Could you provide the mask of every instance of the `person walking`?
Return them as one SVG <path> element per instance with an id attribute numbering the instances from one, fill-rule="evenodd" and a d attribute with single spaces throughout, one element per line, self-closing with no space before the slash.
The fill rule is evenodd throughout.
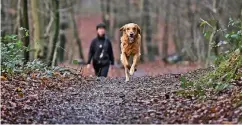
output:
<path id="1" fill-rule="evenodd" d="M 104 76 L 102 77 L 107 77 L 110 65 L 111 65 L 111 70 L 114 64 L 114 59 L 112 45 L 110 41 L 107 37 L 105 33 L 106 33 L 106 28 L 105 24 L 101 23 L 96 26 L 97 36 L 97 37 L 92 40 L 89 51 L 87 66 L 87 67 L 89 70 L 91 66 L 91 62 L 92 60 L 93 67 L 95 71 L 95 75 L 99 77 Z"/>

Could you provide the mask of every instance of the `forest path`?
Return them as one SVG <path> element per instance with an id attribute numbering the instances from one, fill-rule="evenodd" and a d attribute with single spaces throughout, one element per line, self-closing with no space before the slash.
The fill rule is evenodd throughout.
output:
<path id="1" fill-rule="evenodd" d="M 31 99 L 28 95 L 26 100 L 30 99 L 32 103 L 23 101 L 27 106 L 22 107 L 14 118 L 3 117 L 3 121 L 12 121 L 15 123 L 24 123 L 28 122 L 39 123 L 151 123 L 160 123 L 164 121 L 158 118 L 146 119 L 142 118 L 146 112 L 157 110 L 151 105 L 152 101 L 161 101 L 165 99 L 165 94 L 178 88 L 178 75 L 162 75 L 164 76 L 150 77 L 147 76 L 143 77 L 133 77 L 130 82 L 124 82 L 125 78 L 97 78 L 87 77 L 84 81 L 76 78 L 72 80 L 66 81 L 63 83 L 53 82 L 53 85 L 49 85 L 47 88 L 39 90 L 38 95 L 38 99 Z M 6 95 L 1 99 L 9 97 L 14 99 L 14 96 Z M 21 85 L 21 80 L 14 83 Z M 33 81 L 29 85 L 31 84 L 36 87 Z M 16 99 L 9 104 L 15 103 Z M 27 91 L 28 88 L 24 89 Z M 36 95 L 32 93 L 31 95 Z"/>
<path id="2" fill-rule="evenodd" d="M 242 115 L 242 108 L 231 108 L 235 105 L 231 101 L 233 93 L 238 93 L 242 91 L 242 87 L 236 87 L 218 96 L 216 95 L 206 102 L 202 102 L 193 98 L 184 98 L 172 93 L 180 88 L 180 80 L 181 74 L 165 74 L 167 75 L 152 76 L 132 77 L 130 82 L 125 82 L 125 77 L 113 78 L 107 78 L 85 77 L 78 75 L 68 76 L 64 77 L 59 74 L 52 78 L 29 78 L 25 79 L 21 77 L 16 77 L 8 81 L 1 81 L 1 123 L 47 123 L 52 124 L 57 123 L 61 124 L 88 123 L 152 123 L 233 123 L 238 123 Z M 207 70 L 199 70 L 184 74 L 190 79 L 196 78 L 205 73 Z M 212 108 L 216 106 L 216 110 Z"/>

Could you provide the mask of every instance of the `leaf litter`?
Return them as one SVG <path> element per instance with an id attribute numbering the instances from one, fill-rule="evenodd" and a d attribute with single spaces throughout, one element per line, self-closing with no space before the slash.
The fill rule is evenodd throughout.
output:
<path id="1" fill-rule="evenodd" d="M 105 78 L 85 77 L 79 74 L 70 74 L 58 72 L 51 73 L 50 75 L 39 72 L 35 72 L 24 76 L 17 75 L 10 79 L 1 76 L 1 123 L 50 123 L 48 124 L 57 123 L 61 124 L 90 123 L 163 123 L 204 123 L 231 124 L 242 123 L 242 87 L 236 84 L 232 84 L 234 86 L 227 90 L 212 96 L 203 100 L 195 98 L 186 98 L 176 94 L 177 90 L 181 89 L 181 84 L 180 80 L 181 74 L 171 74 L 152 76 L 135 77 L 129 82 L 125 83 L 123 77 L 117 78 Z M 193 72 L 185 74 L 184 75 L 190 79 L 194 79 L 205 72 L 204 70 L 197 70 Z M 233 82 L 236 83 L 241 83 L 242 79 Z"/>

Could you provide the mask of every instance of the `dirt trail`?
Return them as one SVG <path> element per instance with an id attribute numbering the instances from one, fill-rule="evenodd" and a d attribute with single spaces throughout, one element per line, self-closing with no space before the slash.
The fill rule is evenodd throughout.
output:
<path id="1" fill-rule="evenodd" d="M 171 123 L 238 123 L 242 115 L 242 108 L 234 108 L 231 99 L 233 92 L 238 93 L 242 91 L 242 87 L 237 87 L 211 100 L 207 100 L 204 102 L 190 98 L 183 98 L 173 94 L 173 91 L 178 90 L 180 87 L 179 77 L 182 75 L 178 74 L 168 74 L 166 75 L 152 76 L 132 77 L 131 82 L 124 83 L 125 77 L 113 78 L 106 78 L 84 77 L 77 75 L 70 77 L 55 76 L 54 78 L 46 79 L 34 79 L 15 78 L 10 81 L 1 81 L 1 123 L 57 123 L 61 124 L 88 123 Z M 199 70 L 192 73 L 188 73 L 186 76 L 191 78 L 198 77 L 206 71 L 202 70 Z"/>
<path id="2" fill-rule="evenodd" d="M 178 75 L 163 75 L 165 76 L 153 77 L 133 77 L 131 81 L 126 83 L 124 82 L 124 78 L 89 78 L 83 81 L 76 81 L 77 79 L 72 80 L 61 83 L 57 83 L 54 88 L 50 87 L 39 91 L 37 100 L 27 103 L 28 108 L 24 107 L 19 111 L 18 115 L 13 118 L 2 117 L 2 122 L 13 121 L 10 123 L 25 123 L 27 117 L 27 122 L 40 123 L 134 123 L 149 122 L 144 120 L 143 121 L 139 119 L 140 115 L 145 112 L 153 109 L 148 109 L 142 105 L 139 104 L 144 103 L 149 103 L 150 99 L 154 97 L 160 100 L 164 99 L 166 93 L 175 89 L 178 85 Z M 18 103 L 14 97 L 9 97 L 12 98 L 12 103 Z M 4 99 L 11 95 L 6 95 L 1 99 Z M 162 122 L 162 120 L 157 120 L 157 122 Z"/>

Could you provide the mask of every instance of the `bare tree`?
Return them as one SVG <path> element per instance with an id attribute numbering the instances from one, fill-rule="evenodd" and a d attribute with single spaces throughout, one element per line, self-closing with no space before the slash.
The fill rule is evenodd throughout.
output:
<path id="1" fill-rule="evenodd" d="M 54 6 L 55 16 L 54 20 L 55 24 L 55 32 L 53 40 L 51 52 L 50 51 L 49 65 L 56 65 L 56 56 L 54 57 L 55 50 L 56 51 L 58 50 L 55 48 L 59 47 L 57 45 L 59 33 L 59 22 L 60 24 L 59 17 L 59 0 L 54 0 Z"/>
<path id="2" fill-rule="evenodd" d="M 63 4 L 61 11 L 64 10 L 69 11 L 70 24 L 72 28 L 71 35 L 74 35 L 75 43 L 73 46 L 77 45 L 79 50 L 79 57 L 83 59 L 83 51 L 86 48 L 82 48 L 81 40 L 78 35 L 80 34 L 77 28 L 77 24 L 75 17 L 82 13 L 87 14 L 91 13 L 100 14 L 104 23 L 106 23 L 108 32 L 107 33 L 112 41 L 118 41 L 119 35 L 114 33 L 122 26 L 127 23 L 133 22 L 139 24 L 142 30 L 142 60 L 152 60 L 156 56 L 163 58 L 168 55 L 168 48 L 172 47 L 170 42 L 174 42 L 177 52 L 182 53 L 186 60 L 204 62 L 211 55 L 219 55 L 221 49 L 217 46 L 209 46 L 209 43 L 216 45 L 219 41 L 223 40 L 223 35 L 230 30 L 225 30 L 230 17 L 233 18 L 240 18 L 242 11 L 242 0 L 168 0 L 100 0 L 102 1 L 95 0 L 91 1 L 83 0 L 71 0 L 73 1 L 58 0 L 59 4 Z M 30 1 L 26 0 L 5 0 L 1 2 L 2 6 L 1 11 L 2 18 L 1 23 L 2 29 L 1 34 L 17 34 L 20 26 L 30 30 L 30 39 L 27 37 L 23 39 L 25 46 L 32 46 L 31 50 L 36 50 L 25 54 L 26 60 L 32 59 L 33 52 L 36 58 L 48 56 L 47 60 L 53 60 L 53 56 L 58 40 L 59 34 L 56 30 L 57 26 L 56 11 L 56 0 L 34 0 Z M 210 21 L 210 19 L 214 20 L 214 26 L 216 26 L 216 32 L 211 40 L 209 36 L 204 36 L 203 27 L 199 26 L 201 22 L 200 18 Z M 65 42 L 61 41 L 57 54 L 59 59 L 63 61 L 66 59 L 61 59 L 64 54 Z M 64 2 L 68 2 L 71 4 L 66 6 Z M 33 37 L 33 42 L 27 42 Z M 27 2 L 31 2 L 28 9 Z M 29 10 L 31 16 L 26 15 Z M 160 30 L 164 30 L 161 35 Z M 18 2 L 21 3 L 18 7 Z M 68 37 L 70 35 L 64 34 Z M 210 34 L 213 32 L 211 29 Z M 164 26 L 164 29 L 160 28 Z M 206 26 L 204 29 L 208 29 Z M 100 8 L 102 12 L 100 13 Z"/>
<path id="3" fill-rule="evenodd" d="M 143 36 L 142 45 L 143 47 L 141 48 L 147 48 L 145 49 L 144 50 L 144 54 L 148 54 L 147 55 L 149 60 L 153 60 L 154 59 L 154 55 L 152 43 L 152 37 L 151 22 L 151 18 L 149 14 L 150 10 L 150 5 L 149 7 L 150 1 L 148 0 L 143 0 L 142 3 L 143 1 L 142 10 L 142 24 L 141 28 L 142 26 Z"/>
<path id="4" fill-rule="evenodd" d="M 58 47 L 58 61 L 62 63 L 63 61 L 64 63 L 65 57 L 65 48 L 67 40 L 66 35 L 66 29 L 69 27 L 68 22 L 68 13 L 66 7 L 68 7 L 67 2 L 68 1 L 60 1 L 60 11 L 59 9 L 60 13 L 60 37 L 59 39 L 60 43 Z"/>
<path id="5" fill-rule="evenodd" d="M 160 56 L 161 54 L 162 59 L 166 57 L 168 54 L 168 47 L 169 33 L 169 29 L 170 15 L 170 0 L 166 0 L 166 10 L 164 18 L 165 16 L 165 25 L 163 38 L 162 49 Z"/>
<path id="6" fill-rule="evenodd" d="M 33 25 L 34 31 L 33 29 L 34 34 L 33 32 L 34 38 L 33 36 L 34 42 L 34 57 L 35 59 L 38 58 L 41 52 L 41 40 L 40 42 L 41 38 L 40 23 L 40 16 L 38 10 L 39 7 L 38 7 L 40 3 L 39 2 L 41 1 L 37 0 L 32 0 L 31 3 L 31 9 L 32 13 Z"/>
<path id="7" fill-rule="evenodd" d="M 78 33 L 79 33 L 77 25 L 75 19 L 74 14 L 74 10 L 73 6 L 74 8 L 73 2 L 72 4 L 69 0 L 68 3 L 69 1 L 68 5 L 72 7 L 70 9 L 71 23 L 73 30 L 74 37 L 76 42 L 78 46 L 79 51 L 79 55 L 80 59 L 82 59 L 84 61 L 83 51 L 82 48 L 81 39 L 79 37 Z"/>
<path id="8" fill-rule="evenodd" d="M 18 27 L 21 27 L 25 29 L 27 29 L 25 30 L 20 31 L 19 31 L 21 35 L 20 35 L 22 39 L 23 37 L 23 44 L 25 47 L 29 47 L 29 36 L 25 33 L 29 31 L 25 31 L 28 30 L 29 30 L 29 23 L 28 18 L 29 20 L 28 13 L 28 1 L 26 0 L 19 0 L 19 7 L 20 5 L 19 12 L 19 24 L 20 26 Z M 29 51 L 24 51 L 24 57 L 26 63 L 29 59 Z"/>
<path id="9" fill-rule="evenodd" d="M 174 18 L 173 27 L 172 26 L 173 31 L 172 29 L 173 36 L 173 40 L 175 44 L 176 48 L 176 50 L 178 53 L 182 53 L 182 48 L 183 46 L 182 41 L 183 41 L 181 36 L 180 21 L 181 16 L 180 16 L 178 12 L 182 11 L 181 10 L 180 3 L 181 1 L 180 0 L 176 1 L 178 0 L 173 0 L 174 8 L 172 12 L 173 12 L 172 14 Z"/>
<path id="10" fill-rule="evenodd" d="M 101 2 L 100 6 L 101 4 L 102 17 L 103 23 L 105 23 L 107 31 L 108 31 L 108 35 L 110 35 L 110 28 L 109 30 L 110 26 L 110 5 L 111 1 L 109 0 L 103 0 L 99 1 Z"/>

